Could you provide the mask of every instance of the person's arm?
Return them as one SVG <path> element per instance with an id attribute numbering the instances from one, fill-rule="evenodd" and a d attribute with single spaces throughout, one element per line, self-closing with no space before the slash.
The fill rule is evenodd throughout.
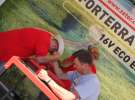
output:
<path id="1" fill-rule="evenodd" d="M 75 58 L 73 55 L 69 57 L 62 62 L 62 66 L 64 67 L 68 67 L 73 65 L 73 61 Z"/>
<path id="2" fill-rule="evenodd" d="M 54 67 L 54 71 L 57 76 L 61 79 L 68 79 L 67 74 L 65 74 L 59 66 L 59 65 L 57 61 L 53 62 L 52 63 Z"/>
<path id="3" fill-rule="evenodd" d="M 76 98 L 76 96 L 71 92 L 65 89 L 60 86 L 54 81 L 52 81 L 54 80 L 50 78 L 45 70 L 41 70 L 39 74 L 38 75 L 39 78 L 44 81 L 47 82 L 50 87 L 54 93 L 58 95 L 60 97 L 61 97 L 62 100 L 75 100 Z"/>
<path id="4" fill-rule="evenodd" d="M 52 61 L 56 61 L 59 60 L 60 56 L 58 53 L 56 53 L 52 55 L 40 56 L 35 57 L 36 61 L 40 63 L 44 63 Z"/>

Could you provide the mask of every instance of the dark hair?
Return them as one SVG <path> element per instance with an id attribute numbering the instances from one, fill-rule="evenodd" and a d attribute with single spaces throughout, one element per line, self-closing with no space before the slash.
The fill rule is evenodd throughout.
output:
<path id="1" fill-rule="evenodd" d="M 79 53 L 84 51 L 84 49 L 79 49 L 79 50 L 74 52 L 72 55 L 75 57 L 79 55 Z"/>
<path id="2" fill-rule="evenodd" d="M 58 51 L 59 45 L 58 40 L 54 38 L 53 37 L 52 41 L 55 41 L 56 45 L 57 43 L 58 48 L 49 48 L 49 53 L 53 54 L 53 53 Z"/>
<path id="3" fill-rule="evenodd" d="M 92 64 L 92 57 L 90 53 L 88 53 L 90 52 L 84 49 L 81 49 L 77 51 L 72 54 L 74 57 L 78 58 L 78 60 L 82 63 Z"/>

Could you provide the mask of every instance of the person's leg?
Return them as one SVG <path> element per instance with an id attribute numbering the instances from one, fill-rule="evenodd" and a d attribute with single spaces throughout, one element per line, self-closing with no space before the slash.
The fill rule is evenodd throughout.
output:
<path id="1" fill-rule="evenodd" d="M 4 64 L 3 62 L 0 62 L 0 74 L 1 76 L 4 72 L 5 71 Z"/>

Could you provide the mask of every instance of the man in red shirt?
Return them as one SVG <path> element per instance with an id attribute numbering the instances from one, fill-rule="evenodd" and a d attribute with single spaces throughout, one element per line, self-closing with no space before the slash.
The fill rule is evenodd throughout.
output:
<path id="1" fill-rule="evenodd" d="M 22 58 L 27 58 L 33 56 L 34 56 L 34 59 L 40 63 L 46 63 L 46 62 L 58 60 L 60 55 L 59 55 L 58 51 L 57 53 L 59 46 L 60 48 L 59 43 L 56 38 L 52 38 L 54 37 L 48 31 L 36 28 L 23 28 L 19 29 L 15 29 L 10 31 L 4 32 L 0 32 L 0 62 L 5 62 L 11 58 L 13 56 L 18 56 Z M 50 55 L 47 53 L 53 53 Z M 54 53 L 51 52 L 56 52 Z"/>

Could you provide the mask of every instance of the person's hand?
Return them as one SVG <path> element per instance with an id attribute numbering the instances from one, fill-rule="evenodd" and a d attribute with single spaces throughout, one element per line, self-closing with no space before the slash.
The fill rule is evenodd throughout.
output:
<path id="1" fill-rule="evenodd" d="M 59 65 L 58 61 L 54 61 L 50 63 L 53 65 L 51 66 L 55 67 L 59 67 Z"/>
<path id="2" fill-rule="evenodd" d="M 54 60 L 59 60 L 60 56 L 60 54 L 58 52 L 54 52 L 53 54 Z"/>
<path id="3" fill-rule="evenodd" d="M 47 71 L 42 69 L 39 73 L 38 76 L 41 80 L 43 80 L 47 82 L 49 79 L 50 81 L 50 77 L 48 75 Z"/>

